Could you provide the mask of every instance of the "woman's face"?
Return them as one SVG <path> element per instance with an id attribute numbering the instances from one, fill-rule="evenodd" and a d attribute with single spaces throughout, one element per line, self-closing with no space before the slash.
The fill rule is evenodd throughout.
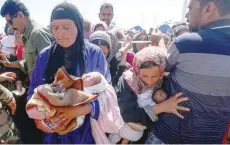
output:
<path id="1" fill-rule="evenodd" d="M 106 56 L 104 57 L 107 57 L 109 53 L 109 48 L 107 46 L 103 45 L 99 45 L 99 46 L 102 50 L 104 55 Z"/>
<path id="2" fill-rule="evenodd" d="M 74 43 L 76 40 L 78 33 L 78 32 L 77 28 L 75 24 L 72 20 L 66 19 L 61 19 L 59 20 L 53 20 L 51 24 L 51 27 L 52 33 L 54 37 L 56 42 L 60 45 L 65 48 L 67 48 L 74 44 Z"/>
<path id="3" fill-rule="evenodd" d="M 149 87 L 152 87 L 156 85 L 163 77 L 163 75 L 161 74 L 163 74 L 160 70 L 160 68 L 156 66 L 157 67 L 148 68 L 140 69 L 140 75 L 139 73 L 140 78 L 145 84 L 146 85 Z"/>
<path id="4" fill-rule="evenodd" d="M 144 48 L 148 46 L 148 44 L 146 43 L 137 43 L 136 46 L 137 53 L 138 52 Z M 148 39 L 146 35 L 143 35 L 139 36 L 139 38 L 135 41 L 147 41 Z"/>

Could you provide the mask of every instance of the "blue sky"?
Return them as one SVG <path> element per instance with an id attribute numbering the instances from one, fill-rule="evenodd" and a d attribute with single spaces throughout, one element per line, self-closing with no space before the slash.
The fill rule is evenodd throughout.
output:
<path id="1" fill-rule="evenodd" d="M 112 3 L 114 7 L 114 16 L 115 14 L 114 20 L 118 27 L 126 28 L 130 28 L 136 25 L 141 25 L 146 28 L 149 28 L 150 26 L 154 26 L 168 20 L 178 21 L 182 21 L 182 15 L 184 0 L 66 0 L 72 3 L 78 7 L 84 18 L 88 19 L 93 22 L 98 21 L 98 16 L 100 5 L 106 2 Z M 50 15 L 53 8 L 58 4 L 65 0 L 21 0 L 28 8 L 31 14 L 31 17 L 36 21 L 46 26 L 49 22 Z M 0 26 L 5 23 L 4 19 L 0 19 Z M 6 1 L 4 0 L 0 0 L 0 7 Z"/>

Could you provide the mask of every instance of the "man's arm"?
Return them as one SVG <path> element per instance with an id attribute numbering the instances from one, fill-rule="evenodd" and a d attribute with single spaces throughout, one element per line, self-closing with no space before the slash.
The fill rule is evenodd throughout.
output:
<path id="1" fill-rule="evenodd" d="M 15 68 L 19 68 L 25 73 L 27 73 L 28 69 L 27 71 L 26 57 L 25 59 L 12 62 L 10 62 L 8 66 L 5 67 Z"/>
<path id="2" fill-rule="evenodd" d="M 178 62 L 179 58 L 179 51 L 174 43 L 171 43 L 173 44 L 169 47 L 167 57 L 167 64 L 166 71 L 170 72 L 175 66 Z"/>
<path id="3" fill-rule="evenodd" d="M 32 37 L 31 35 L 32 39 L 32 44 L 34 48 L 35 48 L 38 53 L 38 54 L 45 48 L 51 45 L 52 43 L 52 38 L 53 40 L 52 36 L 53 35 L 49 33 L 44 31 L 38 31 L 37 33 L 36 31 Z"/>
<path id="4" fill-rule="evenodd" d="M 37 57 L 42 50 L 47 47 L 51 45 L 52 43 L 52 35 L 49 33 L 41 30 L 36 32 L 35 32 L 31 35 L 31 39 L 32 47 L 34 48 L 28 48 L 33 50 L 33 53 L 31 53 L 28 59 L 28 60 L 30 64 L 28 64 L 28 71 L 29 75 L 32 73 L 36 60 Z"/>

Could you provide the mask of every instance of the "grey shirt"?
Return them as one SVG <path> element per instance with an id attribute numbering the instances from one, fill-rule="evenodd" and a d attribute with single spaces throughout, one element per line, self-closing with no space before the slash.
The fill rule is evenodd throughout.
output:
<path id="1" fill-rule="evenodd" d="M 36 58 L 43 49 L 51 45 L 53 40 L 53 37 L 51 33 L 47 27 L 47 29 L 43 27 L 42 27 L 35 22 L 31 20 L 29 20 L 29 23 L 27 27 L 26 28 L 25 32 L 22 37 L 25 49 L 25 58 L 22 60 L 15 62 L 18 63 L 22 71 L 27 72 L 30 74 L 32 73 Z"/>

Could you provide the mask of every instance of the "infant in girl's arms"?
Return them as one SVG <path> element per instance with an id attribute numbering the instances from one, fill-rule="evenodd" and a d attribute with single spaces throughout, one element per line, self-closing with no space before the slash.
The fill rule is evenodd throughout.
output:
<path id="1" fill-rule="evenodd" d="M 162 103 L 163 102 L 167 99 L 167 95 L 164 91 L 163 89 L 158 89 L 154 92 L 153 90 L 148 90 L 141 94 L 137 95 L 138 99 L 137 100 L 139 107 L 143 108 L 147 106 L 152 106 L 156 104 Z M 136 131 L 139 131 L 140 133 L 139 140 L 142 137 L 143 133 L 144 130 L 147 129 L 145 126 L 140 123 L 134 123 L 130 122 L 126 124 L 130 125 L 128 126 L 131 128 Z M 129 140 L 123 139 L 122 144 L 128 144 L 129 142 Z"/>

